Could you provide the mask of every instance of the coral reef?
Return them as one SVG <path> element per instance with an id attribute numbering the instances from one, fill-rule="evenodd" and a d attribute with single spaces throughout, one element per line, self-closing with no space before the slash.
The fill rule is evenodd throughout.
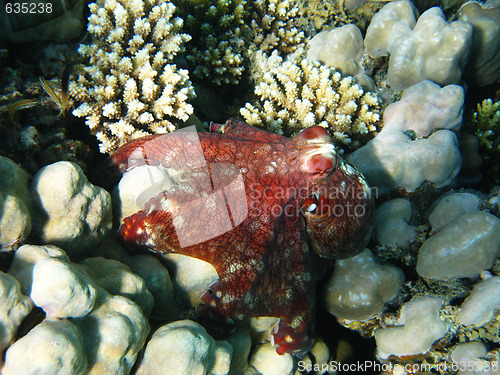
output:
<path id="1" fill-rule="evenodd" d="M 484 4 L 474 1 L 469 1 L 462 6 L 459 11 L 459 18 L 472 24 L 474 28 L 470 57 L 465 70 L 465 75 L 472 84 L 479 86 L 485 86 L 494 83 L 500 79 L 500 28 L 499 24 L 500 16 L 500 2 L 497 0 L 488 0 Z"/>
<path id="2" fill-rule="evenodd" d="M 362 171 L 372 187 L 376 187 L 379 193 L 386 193 L 398 186 L 409 192 L 415 191 L 426 180 L 433 183 L 438 187 L 443 187 L 449 185 L 459 173 L 462 161 L 459 149 L 457 136 L 452 130 L 444 129 L 438 130 L 442 126 L 456 129 L 461 126 L 463 99 L 463 90 L 460 86 L 450 85 L 443 88 L 429 81 L 424 81 L 406 89 L 401 100 L 390 105 L 385 109 L 383 121 L 384 127 L 377 135 L 364 146 L 347 156 L 347 159 Z"/>
<path id="3" fill-rule="evenodd" d="M 294 369 L 293 356 L 289 354 L 286 354 L 281 356 L 277 355 L 273 347 L 270 343 L 264 343 L 266 344 L 259 345 L 250 358 L 249 363 L 259 374 L 270 375 L 278 373 L 283 374 L 292 374 Z"/>
<path id="4" fill-rule="evenodd" d="M 478 327 L 482 326 L 489 322 L 495 315 L 495 311 L 500 309 L 500 279 L 499 275 L 494 277 L 489 277 L 475 285 L 470 294 L 465 300 L 461 306 L 458 316 L 458 320 L 461 324 L 466 326 L 471 325 Z"/>
<path id="5" fill-rule="evenodd" d="M 35 219 L 33 223 L 33 230 L 42 241 L 64 247 L 71 256 L 84 253 L 90 248 L 97 245 L 102 238 L 111 230 L 112 219 L 111 200 L 109 193 L 100 187 L 90 184 L 79 166 L 69 162 L 58 162 L 42 168 L 34 177 L 33 186 L 34 195 L 33 200 L 33 215 Z M 60 182 L 54 185 L 54 181 Z"/>
<path id="6" fill-rule="evenodd" d="M 83 270 L 78 264 L 71 262 L 64 251 L 54 246 L 40 246 L 24 245 L 15 252 L 13 262 L 8 273 L 19 281 L 22 292 L 30 296 L 36 306 L 41 308 L 46 315 L 45 319 L 7 349 L 5 366 L 3 370 L 13 374 L 18 373 L 18 366 L 29 362 L 32 373 L 81 373 L 92 374 L 113 373 L 128 374 L 139 351 L 144 345 L 149 329 L 147 318 L 137 304 L 124 297 L 110 294 L 96 284 L 92 277 Z M 50 348 L 49 352 L 39 347 Z M 114 280 L 119 285 L 122 280 Z"/>
<path id="7" fill-rule="evenodd" d="M 80 47 L 80 58 L 71 77 L 71 108 L 97 134 L 101 152 L 109 152 L 140 135 L 173 131 L 193 113 L 193 90 L 188 75 L 197 80 L 196 118 L 221 122 L 240 110 L 248 123 L 289 136 L 318 123 L 329 131 L 341 152 L 366 175 L 376 199 L 374 235 L 362 254 L 335 264 L 323 261 L 311 271 L 324 279 L 321 301 L 316 301 L 316 345 L 300 360 L 276 353 L 276 346 L 288 340 L 278 317 L 254 317 L 243 323 L 221 341 L 212 324 L 192 322 L 197 306 L 217 301 L 219 274 L 211 264 L 178 253 L 160 256 L 130 254 L 116 239 L 111 228 L 111 210 L 116 226 L 144 207 L 150 198 L 173 188 L 180 175 L 159 166 L 137 165 L 128 170 L 111 196 L 87 178 L 101 156 L 83 121 L 59 110 L 39 85 L 40 74 L 58 95 L 62 68 L 73 63 L 79 41 L 60 43 L 2 44 L 0 59 L 0 211 L 0 346 L 3 353 L 2 374 L 34 373 L 93 374 L 110 373 L 191 372 L 222 374 L 273 374 L 324 373 L 328 364 L 369 359 L 388 366 L 384 374 L 497 374 L 500 361 L 500 244 L 500 189 L 487 190 L 500 183 L 500 103 L 498 97 L 500 30 L 498 1 L 439 0 L 391 1 L 251 0 L 98 0 L 90 6 L 89 32 Z M 66 39 L 83 31 L 82 0 L 62 0 L 75 9 L 46 16 L 17 15 L 24 26 L 38 22 L 38 28 L 16 34 L 25 41 L 48 36 Z M 298 268 L 272 273 L 284 280 Z M 62 14 L 58 25 L 41 23 Z M 275 302 L 281 297 L 275 292 L 263 300 Z M 231 261 L 228 268 L 233 270 L 245 262 Z M 217 154 L 218 163 L 234 153 Z M 318 210 L 312 196 L 307 209 Z M 311 302 L 309 296 L 297 300 L 297 304 Z M 62 160 L 73 161 L 41 167 Z"/>
<path id="8" fill-rule="evenodd" d="M 438 85 L 428 80 L 424 80 L 404 90 L 400 99 L 387 107 L 384 112 L 383 119 L 383 124 L 385 131 L 392 129 L 400 129 L 404 131 L 413 131 L 417 138 L 429 135 L 430 130 L 439 129 L 459 130 L 462 124 L 464 99 L 465 95 L 464 90 L 460 85 L 448 85 L 442 88 Z"/>
<path id="9" fill-rule="evenodd" d="M 367 137 L 369 133 L 376 131 L 379 118 L 377 96 L 371 92 L 364 93 L 360 86 L 355 83 L 351 76 L 343 78 L 335 69 L 326 67 L 317 62 L 312 62 L 298 57 L 294 60 L 283 60 L 275 50 L 269 57 L 258 51 L 255 58 L 256 72 L 255 93 L 259 99 L 251 103 L 247 103 L 239 112 L 249 124 L 280 134 L 293 135 L 306 128 L 316 125 L 324 127 L 330 134 L 338 147 L 356 149 L 359 145 L 360 140 Z"/>
<path id="10" fill-rule="evenodd" d="M 413 212 L 412 206 L 410 202 L 403 198 L 396 198 L 383 203 L 378 208 L 376 212 L 375 223 L 375 235 L 377 242 L 381 245 L 392 247 L 398 247 L 406 248 L 408 244 L 415 240 L 417 236 L 417 232 L 414 226 L 409 224 L 411 220 Z"/>
<path id="11" fill-rule="evenodd" d="M 498 354 L 495 350 L 488 352 L 485 345 L 499 342 L 498 331 L 499 318 L 498 307 L 500 302 L 498 293 L 499 271 L 498 253 L 499 245 L 497 231 L 500 219 L 484 210 L 486 204 L 484 194 L 474 191 L 450 191 L 428 203 L 416 197 L 423 191 L 415 192 L 411 198 L 415 213 L 409 222 L 413 225 L 430 222 L 433 229 L 422 232 L 419 224 L 416 238 L 410 242 L 399 242 L 395 259 L 391 261 L 386 245 L 375 247 L 374 253 L 377 258 L 389 263 L 402 262 L 413 268 L 415 264 L 419 277 L 426 279 L 423 284 L 421 280 L 407 281 L 398 294 L 380 314 L 368 320 L 338 320 L 344 326 L 360 331 L 363 335 L 376 337 L 377 357 L 383 364 L 391 364 L 394 374 L 398 373 L 396 367 L 410 363 L 419 373 L 426 373 L 430 368 L 444 375 L 456 359 L 468 357 L 465 343 L 473 340 L 480 344 L 472 353 L 483 353 L 482 366 L 487 369 L 498 365 Z M 406 200 L 396 199 L 382 204 L 376 212 L 376 226 L 385 225 L 387 207 Z M 350 292 L 348 284 L 345 293 L 358 293 L 359 287 L 354 283 Z M 392 233 L 395 241 L 401 236 L 397 230 Z M 397 311 L 393 312 L 396 305 Z"/>
<path id="12" fill-rule="evenodd" d="M 67 320 L 61 320 L 59 321 L 44 321 L 37 325 L 25 336 L 21 339 L 15 342 L 7 351 L 5 355 L 5 364 L 2 370 L 2 374 L 11 375 L 19 374 L 54 373 L 82 375 L 87 374 L 86 370 L 87 366 L 87 359 L 84 353 L 82 336 L 74 324 Z M 44 347 L 44 351 L 39 349 Z"/>
<path id="13" fill-rule="evenodd" d="M 297 16 L 299 12 L 299 7 L 300 1 L 296 0 L 256 0 L 252 2 L 251 18 L 252 20 L 250 24 L 254 35 L 252 49 L 256 50 L 267 51 L 276 50 L 284 54 L 290 53 L 296 50 L 300 44 L 305 42 L 305 37 L 304 33 L 297 25 Z"/>
<path id="14" fill-rule="evenodd" d="M 497 374 L 499 369 L 498 361 L 488 361 L 488 357 L 492 359 L 495 358 L 493 353 L 489 356 L 486 346 L 480 342 L 476 341 L 459 344 L 453 351 L 451 355 L 451 358 L 455 368 L 458 369 L 457 375 L 473 375 L 478 373 L 493 374 Z M 470 368 L 467 368 L 466 364 L 468 364 Z"/>
<path id="15" fill-rule="evenodd" d="M 477 109 L 474 113 L 470 122 L 466 124 L 467 128 L 475 134 L 479 138 L 480 146 L 480 151 L 484 159 L 483 173 L 485 174 L 486 178 L 490 180 L 492 184 L 498 184 L 500 180 L 500 101 L 493 102 L 493 99 L 486 99 L 477 105 Z"/>
<path id="16" fill-rule="evenodd" d="M 102 288 L 112 295 L 120 295 L 126 297 L 136 303 L 142 310 L 146 316 L 150 316 L 153 307 L 154 299 L 152 294 L 147 288 L 145 281 L 140 276 L 136 274 L 126 265 L 116 260 L 99 257 L 92 257 L 85 259 L 80 263 L 98 286 Z"/>
<path id="17" fill-rule="evenodd" d="M 425 278 L 444 280 L 459 277 L 478 277 L 481 271 L 492 267 L 496 258 L 500 256 L 500 219 L 489 213 L 479 211 L 462 215 L 456 220 L 442 229 L 436 234 L 427 239 L 419 250 L 417 268 L 418 275 Z"/>
<path id="18" fill-rule="evenodd" d="M 361 62 L 364 52 L 363 37 L 359 28 L 353 24 L 349 24 L 341 27 L 335 28 L 329 31 L 323 31 L 315 35 L 308 43 L 307 59 L 319 61 L 328 67 L 333 67 L 337 70 L 344 76 L 355 76 L 363 71 Z"/>
<path id="19" fill-rule="evenodd" d="M 447 334 L 448 328 L 441 320 L 439 314 L 439 310 L 445 301 L 438 297 L 425 296 L 423 297 L 417 297 L 404 304 L 401 309 L 399 318 L 392 327 L 382 327 L 375 332 L 375 337 L 377 345 L 378 358 L 385 359 L 392 355 L 401 357 L 424 353 L 426 353 L 431 349 L 433 342 Z"/>
<path id="20" fill-rule="evenodd" d="M 88 31 L 92 38 L 91 44 L 81 44 L 78 50 L 84 62 L 76 67 L 78 77 L 70 85 L 71 95 L 79 105 L 73 112 L 75 116 L 86 117 L 86 123 L 99 140 L 101 153 L 106 153 L 133 139 L 152 133 L 163 133 L 173 131 L 176 127 L 175 120 L 186 121 L 194 109 L 187 101 L 194 96 L 194 90 L 188 78 L 188 70 L 180 69 L 171 61 L 181 51 L 183 43 L 191 39 L 189 35 L 180 33 L 183 23 L 182 19 L 174 16 L 175 6 L 169 2 L 136 0 L 131 2 L 120 0 L 101 0 L 90 5 L 91 14 L 89 18 Z"/>
<path id="21" fill-rule="evenodd" d="M 37 262 L 32 269 L 32 275 L 30 296 L 34 304 L 45 311 L 47 319 L 79 318 L 87 315 L 93 310 L 97 297 L 97 291 L 88 275 L 81 272 L 65 260 L 48 258 Z"/>
<path id="22" fill-rule="evenodd" d="M 67 112 L 58 116 L 58 111 L 55 104 L 40 84 L 40 77 L 45 78 L 57 94 L 61 85 L 61 73 L 65 70 L 65 66 L 76 52 L 74 43 L 34 43 L 35 48 L 26 48 L 21 45 L 12 44 L 8 51 L 8 55 L 14 63 L 3 64 L 0 57 L 0 128 L 3 135 L 0 140 L 0 153 L 21 165 L 30 173 L 34 175 L 42 166 L 61 160 L 67 160 L 75 162 L 85 169 L 92 154 L 91 148 L 85 140 L 79 138 L 73 131 L 75 127 L 79 128 L 82 123 Z M 17 105 L 26 101 L 34 106 L 22 107 Z M 30 61 L 37 62 L 39 66 L 34 66 Z"/>
<path id="23" fill-rule="evenodd" d="M 0 350 L 4 351 L 14 340 L 16 336 L 16 333 L 23 319 L 29 314 L 33 307 L 33 303 L 30 298 L 21 293 L 19 282 L 12 276 L 2 272 L 0 272 L 0 297 L 2 301 L 0 309 L 0 325 L 1 329 L 0 346 Z"/>
<path id="24" fill-rule="evenodd" d="M 165 325 L 157 329 L 146 346 L 144 357 L 137 371 L 137 375 L 162 374 L 171 375 L 180 374 L 203 374 L 224 375 L 228 373 L 230 367 L 232 352 L 232 347 L 226 341 L 215 341 L 202 326 L 192 320 L 180 320 Z M 172 360 L 164 360 L 166 356 Z"/>
<path id="25" fill-rule="evenodd" d="M 0 251 L 9 250 L 26 239 L 31 230 L 31 217 L 29 212 L 30 204 L 28 185 L 28 174 L 10 159 L 0 156 L 0 175 L 3 177 L 0 181 Z"/>
<path id="26" fill-rule="evenodd" d="M 438 7 L 434 7 L 424 12 L 418 19 L 412 30 L 415 14 L 413 5 L 408 0 L 402 0 L 389 3 L 373 17 L 372 22 L 366 31 L 365 44 L 367 51 L 375 52 L 375 57 L 390 53 L 388 73 L 388 79 L 392 88 L 399 91 L 421 81 L 428 79 L 442 85 L 446 85 L 460 82 L 462 71 L 469 56 L 469 50 L 472 40 L 473 27 L 470 23 L 460 20 L 448 23 L 442 10 Z"/>
<path id="27" fill-rule="evenodd" d="M 246 0 L 206 0 L 202 1 L 196 0 L 174 0 L 173 2 L 177 7 L 177 13 L 184 21 L 183 30 L 193 38 L 186 46 L 186 59 L 190 65 L 190 69 L 195 77 L 207 80 L 217 85 L 236 84 L 240 81 L 244 68 L 244 64 L 246 57 L 246 39 L 248 39 L 248 27 L 245 23 L 248 17 L 248 12 L 246 8 Z"/>
<path id="28" fill-rule="evenodd" d="M 392 44 L 392 40 L 396 35 L 410 33 L 415 26 L 418 16 L 418 11 L 415 6 L 411 1 L 392 1 L 384 6 L 372 19 L 370 24 L 367 29 L 364 42 L 367 54 L 374 58 L 389 55 L 388 47 Z"/>
<path id="29" fill-rule="evenodd" d="M 436 205 L 433 209 L 428 218 L 429 223 L 434 231 L 439 231 L 449 224 L 451 223 L 461 216 L 467 213 L 471 213 L 479 209 L 480 201 L 479 197 L 477 195 L 469 193 L 450 193 L 452 194 L 447 194 L 440 198 Z"/>
<path id="30" fill-rule="evenodd" d="M 305 31 L 307 35 L 320 31 L 330 30 L 331 28 L 347 24 L 355 24 L 359 27 L 365 30 L 367 25 L 373 16 L 383 5 L 383 3 L 372 2 L 364 0 L 323 1 L 321 0 L 304 0 L 299 2 L 298 25 Z"/>
<path id="31" fill-rule="evenodd" d="M 398 293 L 404 281 L 404 274 L 400 269 L 394 266 L 378 264 L 375 260 L 372 253 L 368 248 L 353 258 L 337 261 L 334 274 L 325 286 L 325 300 L 328 311 L 339 319 L 360 320 L 367 320 L 383 311 L 386 303 L 394 298 Z"/>

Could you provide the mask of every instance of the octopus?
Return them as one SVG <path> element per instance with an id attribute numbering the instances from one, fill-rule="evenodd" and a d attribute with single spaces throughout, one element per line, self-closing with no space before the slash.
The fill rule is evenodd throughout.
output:
<path id="1" fill-rule="evenodd" d="M 125 218 L 117 232 L 123 241 L 161 254 L 176 253 L 197 258 L 212 264 L 220 279 L 209 286 L 201 298 L 205 308 L 229 321 L 241 321 L 249 317 L 279 317 L 271 333 L 271 340 L 278 354 L 290 353 L 300 357 L 311 349 L 315 340 L 315 301 L 318 265 L 322 258 L 344 258 L 356 255 L 365 248 L 370 236 L 374 208 L 370 190 L 361 173 L 339 156 L 326 130 L 318 125 L 308 128 L 292 138 L 266 132 L 235 119 L 230 119 L 224 125 L 211 123 L 210 132 L 201 133 L 177 132 L 140 138 L 121 147 L 106 162 L 118 175 L 141 165 L 157 166 L 168 172 L 173 182 L 169 188 L 152 194 L 141 210 Z"/>

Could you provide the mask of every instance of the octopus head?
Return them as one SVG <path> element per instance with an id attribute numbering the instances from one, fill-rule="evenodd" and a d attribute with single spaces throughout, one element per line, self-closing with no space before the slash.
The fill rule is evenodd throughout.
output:
<path id="1" fill-rule="evenodd" d="M 300 151 L 299 168 L 307 185 L 306 192 L 299 197 L 303 215 L 305 219 L 307 232 L 313 248 L 320 256 L 332 258 L 344 258 L 356 255 L 364 249 L 370 238 L 374 209 L 373 200 L 370 189 L 361 173 L 339 156 L 325 128 L 314 126 L 303 131 L 294 138 L 294 142 Z"/>

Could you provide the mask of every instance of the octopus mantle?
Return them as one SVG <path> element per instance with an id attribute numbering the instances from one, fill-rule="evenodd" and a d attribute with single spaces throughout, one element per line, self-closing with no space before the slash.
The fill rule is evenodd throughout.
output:
<path id="1" fill-rule="evenodd" d="M 314 344 L 314 314 L 316 279 L 312 249 L 321 257 L 342 258 L 353 256 L 363 250 L 368 240 L 373 216 L 373 205 L 369 189 L 361 173 L 338 156 L 327 132 L 321 127 L 311 127 L 291 139 L 254 128 L 241 121 L 231 119 L 224 125 L 211 124 L 211 133 L 178 132 L 138 139 L 124 146 L 108 159 L 108 166 L 121 173 L 139 165 L 154 165 L 169 171 L 173 181 L 172 186 L 149 199 L 142 210 L 125 219 L 118 232 L 124 241 L 147 248 L 158 253 L 179 253 L 207 261 L 215 267 L 220 279 L 201 296 L 206 308 L 228 319 L 239 320 L 249 317 L 268 316 L 281 318 L 271 333 L 278 354 L 290 353 L 300 356 L 306 353 Z"/>

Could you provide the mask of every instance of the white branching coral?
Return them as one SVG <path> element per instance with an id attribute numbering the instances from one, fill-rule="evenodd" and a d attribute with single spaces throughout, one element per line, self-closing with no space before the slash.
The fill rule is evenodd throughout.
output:
<path id="1" fill-rule="evenodd" d="M 315 125 L 319 125 L 327 129 L 335 142 L 341 147 L 348 145 L 351 149 L 358 147 L 359 139 L 369 133 L 377 130 L 376 126 L 379 120 L 379 109 L 377 96 L 371 92 L 364 93 L 363 89 L 355 83 L 352 77 L 341 77 L 340 73 L 319 63 L 301 59 L 300 55 L 294 60 L 283 60 L 276 51 L 268 57 L 261 52 L 257 52 L 254 63 L 255 93 L 259 99 L 252 104 L 248 103 L 239 112 L 249 124 L 277 133 L 291 136 L 306 128 Z"/>
<path id="2" fill-rule="evenodd" d="M 159 0 L 99 0 L 89 5 L 91 13 L 89 18 L 88 31 L 92 38 L 91 44 L 81 44 L 78 50 L 84 62 L 76 67 L 78 77 L 70 85 L 71 95 L 80 105 L 72 112 L 75 116 L 86 117 L 86 123 L 99 141 L 101 153 L 110 152 L 128 141 L 152 133 L 163 133 L 175 130 L 174 119 L 186 121 L 194 109 L 187 101 L 195 95 L 187 70 L 179 69 L 171 62 L 191 36 L 179 32 L 183 24 L 182 19 L 173 17 L 175 7 L 172 3 Z"/>
<path id="3" fill-rule="evenodd" d="M 284 53 L 289 53 L 295 51 L 300 44 L 305 42 L 305 37 L 304 32 L 299 30 L 296 25 L 300 2 L 296 0 L 255 0 L 252 4 L 252 18 L 251 25 L 254 35 L 254 43 L 256 48 L 264 51 L 276 49 Z"/>

